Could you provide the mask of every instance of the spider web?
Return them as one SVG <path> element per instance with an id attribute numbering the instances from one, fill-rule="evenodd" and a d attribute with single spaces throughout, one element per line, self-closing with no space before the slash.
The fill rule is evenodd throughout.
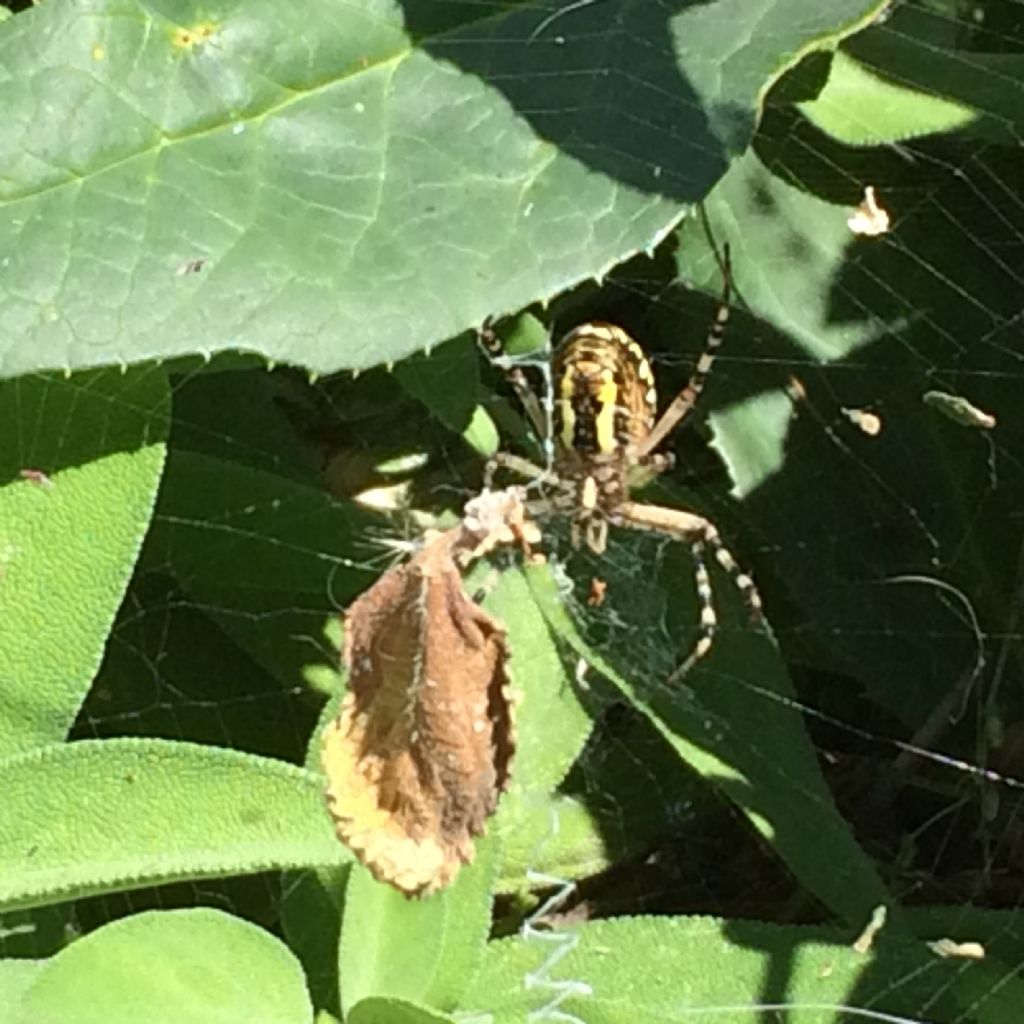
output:
<path id="1" fill-rule="evenodd" d="M 908 142 L 865 167 L 803 125 L 767 117 L 764 144 L 709 198 L 708 209 L 714 231 L 731 242 L 740 298 L 764 317 L 754 324 L 736 315 L 703 406 L 709 439 L 730 467 L 740 510 L 700 478 L 700 449 L 684 440 L 679 451 L 697 479 L 686 489 L 669 484 L 657 497 L 712 517 L 758 577 L 794 691 L 781 690 L 726 655 L 709 657 L 681 696 L 670 696 L 663 681 L 693 641 L 694 600 L 679 593 L 690 569 L 659 540 L 616 540 L 603 564 L 583 571 L 612 580 L 608 606 L 585 608 L 585 587 L 577 589 L 575 618 L 592 623 L 596 646 L 622 669 L 639 666 L 662 705 L 705 701 L 703 725 L 757 745 L 764 775 L 799 792 L 799 775 L 778 773 L 769 731 L 714 711 L 723 689 L 739 692 L 771 718 L 771 706 L 799 707 L 841 810 L 879 862 L 907 869 L 894 884 L 911 907 L 927 907 L 940 927 L 987 932 L 994 948 L 1013 943 L 1018 896 L 1001 901 L 1004 856 L 1014 857 L 1019 788 L 1009 682 L 1020 638 L 1020 436 L 1000 412 L 993 432 L 988 415 L 1013 406 L 1020 387 L 1020 173 L 1009 151 Z M 702 840 L 691 827 L 629 871 L 613 874 L 607 896 L 618 911 L 639 896 L 661 909 L 679 894 L 689 907 L 768 917 L 761 902 L 786 892 L 785 879 L 751 866 L 758 850 L 749 840 L 722 888 L 721 842 L 711 842 L 708 862 L 694 868 Z M 678 358 L 665 323 L 690 339 L 701 338 L 711 312 L 691 316 L 673 283 L 639 268 L 587 308 L 586 315 L 625 322 L 639 338 L 662 338 L 658 377 L 671 379 Z M 866 183 L 879 184 L 897 217 L 891 234 L 855 245 L 822 310 L 777 268 L 783 259 L 812 282 L 830 259 L 834 227 L 803 195 L 853 195 Z M 971 1019 L 1020 966 L 1018 950 L 967 1007 L 936 1014 L 909 1007 L 913 1019 Z M 635 762 L 636 734 L 607 730 L 594 741 L 595 765 L 604 766 L 618 749 L 624 762 Z M 674 262 L 698 278 L 711 260 L 684 232 Z M 608 778 L 598 767 L 573 777 L 583 791 L 606 800 Z M 736 640 L 744 627 L 734 601 L 721 624 L 719 649 Z M 635 767 L 647 792 L 663 792 L 665 775 Z M 618 803 L 622 832 L 636 831 L 631 799 Z M 972 414 L 958 417 L 947 395 L 971 396 Z M 1010 911 L 987 919 L 966 912 L 972 903 Z M 743 272 L 743 250 L 759 251 L 764 264 Z"/>
<path id="2" fill-rule="evenodd" d="M 911 966 L 901 978 L 911 1000 L 900 1020 L 971 1020 L 994 1013 L 1022 967 L 1019 867 L 1021 603 L 1024 575 L 1021 519 L 1023 444 L 1018 411 L 1024 387 L 1021 322 L 1024 209 L 1019 146 L 911 139 L 867 158 L 839 149 L 800 120 L 769 110 L 759 147 L 706 204 L 714 236 L 731 243 L 738 293 L 725 345 L 692 425 L 673 441 L 680 468 L 643 497 L 706 513 L 759 584 L 778 649 L 752 629 L 726 577 L 713 573 L 719 625 L 713 652 L 689 678 L 668 682 L 693 642 L 697 617 L 689 552 L 664 538 L 616 531 L 602 559 L 571 550 L 558 522 L 544 524 L 552 577 L 582 645 L 633 687 L 628 694 L 594 669 L 576 673 L 581 652 L 555 630 L 555 640 L 596 726 L 559 793 L 588 813 L 590 872 L 576 871 L 568 854 L 530 864 L 556 895 L 523 931 L 542 962 L 521 976 L 544 993 L 538 1016 L 581 1015 L 593 994 L 566 958 L 576 949 L 570 913 L 601 918 L 644 912 L 809 923 L 826 919 L 827 883 L 811 896 L 799 885 L 824 867 L 789 862 L 747 820 L 751 802 L 715 776 L 732 752 L 750 781 L 812 801 L 809 764 L 782 760 L 796 720 L 844 819 L 903 905 L 940 933 L 982 942 L 992 951 L 982 979 L 955 1011 L 932 1009 L 948 979 L 922 986 Z M 205 368 L 175 375 L 172 451 L 151 533 L 75 732 L 76 738 L 133 735 L 188 739 L 302 763 L 326 699 L 336 691 L 337 612 L 393 562 L 423 527 L 415 514 L 360 510 L 351 499 L 368 491 L 414 510 L 453 511 L 479 487 L 480 460 L 384 371 L 314 386 L 289 373 L 234 372 L 230 388 Z M 549 314 L 556 326 L 596 317 L 620 322 L 649 348 L 664 402 L 687 379 L 715 307 L 715 261 L 697 222 L 688 222 L 656 255 L 562 299 Z M 192 883 L 80 904 L 75 924 L 82 929 L 139 907 L 214 904 L 280 928 L 279 879 L 259 876 L 232 882 Z M 801 286 L 833 271 L 837 241 L 814 234 L 815 214 L 855 207 L 865 184 L 876 184 L 894 220 L 889 234 L 847 247 L 826 306 L 800 305 Z M 988 20 L 988 47 L 1019 52 L 1023 7 L 1004 3 Z M 922 400 L 928 391 L 965 398 L 998 424 L 981 430 Z M 695 765 L 680 756 L 665 733 L 690 734 Z M 561 939 L 539 929 L 541 918 L 568 925 Z M 512 405 L 507 394 L 492 409 L 499 423 Z M 726 1020 L 735 1008 L 725 999 L 711 1008 Z M 954 24 L 973 23 L 974 11 L 964 6 Z M 594 597 L 593 580 L 608 584 L 604 600 Z M 764 1008 L 783 1002 L 764 986 Z"/>

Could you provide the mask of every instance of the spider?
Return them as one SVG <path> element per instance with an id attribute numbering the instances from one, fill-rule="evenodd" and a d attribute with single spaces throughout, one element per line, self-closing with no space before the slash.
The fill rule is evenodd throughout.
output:
<path id="1" fill-rule="evenodd" d="M 700 614 L 698 637 L 690 654 L 669 678 L 683 676 L 711 650 L 717 625 L 712 587 L 704 553 L 709 549 L 737 588 L 754 622 L 762 620 L 762 602 L 751 576 L 742 570 L 722 541 L 715 525 L 704 517 L 684 509 L 633 501 L 631 491 L 673 466 L 673 455 L 655 451 L 694 409 L 723 340 L 729 316 L 731 281 L 728 247 L 723 262 L 723 291 L 706 342 L 690 380 L 657 418 L 657 394 L 651 367 L 641 347 L 620 326 L 592 321 L 571 329 L 558 343 L 551 364 L 553 415 L 547 418 L 521 370 L 505 361 L 507 374 L 539 436 L 547 436 L 547 419 L 553 420 L 554 450 L 547 470 L 516 454 L 498 453 L 487 468 L 487 484 L 500 467 L 542 486 L 542 497 L 529 506 L 532 516 L 555 512 L 569 517 L 573 547 L 584 545 L 599 556 L 606 550 L 609 527 L 626 527 L 660 534 L 690 545 Z M 481 338 L 492 355 L 500 343 L 485 328 Z"/>

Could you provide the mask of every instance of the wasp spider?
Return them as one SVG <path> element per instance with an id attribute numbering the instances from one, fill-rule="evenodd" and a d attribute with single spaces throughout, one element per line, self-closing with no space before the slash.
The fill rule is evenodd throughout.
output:
<path id="1" fill-rule="evenodd" d="M 554 448 L 551 468 L 544 469 L 519 456 L 499 452 L 489 467 L 488 480 L 499 467 L 540 484 L 543 496 L 529 507 L 532 515 L 557 512 L 570 518 L 572 544 L 603 554 L 610 525 L 653 532 L 687 543 L 691 547 L 700 613 L 699 635 L 692 651 L 672 677 L 683 675 L 711 649 L 717 625 L 712 588 L 704 554 L 710 551 L 738 589 L 753 620 L 761 621 L 761 600 L 752 578 L 742 570 L 725 546 L 714 523 L 696 513 L 682 509 L 633 501 L 630 492 L 672 466 L 672 455 L 655 451 L 695 407 L 722 341 L 729 316 L 730 274 L 726 249 L 723 293 L 702 354 L 689 381 L 658 418 L 656 388 L 650 365 L 641 347 L 620 327 L 600 322 L 585 323 L 568 332 L 557 345 L 551 366 L 553 416 L 545 417 L 540 403 L 519 368 L 508 366 L 508 375 L 539 435 L 548 434 L 547 419 L 553 419 Z M 496 342 L 492 334 L 484 340 L 493 353 Z"/>

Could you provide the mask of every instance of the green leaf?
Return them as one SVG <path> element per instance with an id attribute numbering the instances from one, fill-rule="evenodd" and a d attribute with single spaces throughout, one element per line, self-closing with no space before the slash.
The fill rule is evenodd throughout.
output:
<path id="1" fill-rule="evenodd" d="M 852 937 L 805 927 L 781 927 L 751 922 L 695 918 L 636 918 L 592 922 L 566 931 L 540 931 L 490 944 L 483 966 L 463 1004 L 463 1014 L 492 1014 L 496 1024 L 561 1014 L 593 1024 L 658 1024 L 679 1020 L 756 1024 L 774 1006 L 795 1024 L 832 1020 L 846 1008 L 861 1008 L 865 1016 L 886 1013 L 916 1017 L 927 1009 L 929 1019 L 950 1020 L 957 1004 L 948 989 L 960 986 L 962 966 L 937 959 L 920 941 L 890 941 L 869 957 L 851 949 Z"/>
<path id="2" fill-rule="evenodd" d="M 134 1024 L 143 1019 L 149 1024 L 242 1024 L 310 1024 L 313 1012 L 298 962 L 278 939 L 248 922 L 214 910 L 198 909 L 144 913 L 118 920 L 78 940 L 47 962 L 23 996 L 11 1024 L 38 1024 L 47 1020 L 64 1024 Z"/>
<path id="3" fill-rule="evenodd" d="M 18 1006 L 27 992 L 46 966 L 46 961 L 11 958 L 0 960 L 0 1004 L 11 1011 Z"/>
<path id="4" fill-rule="evenodd" d="M 282 929 L 290 947 L 301 960 L 316 1007 L 329 1007 L 341 1015 L 339 986 L 338 955 L 344 910 L 345 895 L 354 861 L 347 859 L 338 864 L 304 871 L 286 873 L 282 881 L 280 916 Z M 320 777 L 322 788 L 324 784 L 321 766 L 321 738 L 324 730 L 339 712 L 343 693 L 339 691 L 323 706 L 316 726 L 310 735 L 303 764 L 306 770 Z"/>
<path id="5" fill-rule="evenodd" d="M 502 355 L 516 357 L 534 357 L 540 359 L 547 359 L 551 345 L 550 331 L 547 326 L 535 316 L 527 312 L 504 321 L 496 330 Z"/>
<path id="6" fill-rule="evenodd" d="M 505 872 L 510 879 L 525 877 L 527 870 L 565 881 L 592 875 L 626 859 L 641 857 L 660 844 L 684 836 L 710 804 L 718 804 L 697 773 L 691 770 L 644 716 L 619 707 L 603 715 L 571 773 L 556 794 L 523 793 L 520 812 L 524 818 L 506 839 Z"/>
<path id="7" fill-rule="evenodd" d="M 578 757 L 592 729 L 596 700 L 584 702 L 574 679 L 570 665 L 566 662 L 521 571 L 505 570 L 496 589 L 483 601 L 486 608 L 507 626 L 511 654 L 510 671 L 513 685 L 521 697 L 516 713 L 517 747 L 512 767 L 512 788 L 503 800 L 501 820 L 505 823 L 506 843 L 516 851 L 513 860 L 504 864 L 502 890 L 525 886 L 527 871 L 544 871 L 553 866 L 550 858 L 558 860 L 569 874 L 578 875 L 594 864 L 592 847 L 585 840 L 581 846 L 571 845 L 581 859 L 570 865 L 561 860 L 568 848 L 561 843 L 570 836 L 562 833 L 562 825 L 579 824 L 579 816 L 560 806 L 557 814 L 548 800 Z"/>
<path id="8" fill-rule="evenodd" d="M 858 271 L 852 250 L 861 243 L 846 222 L 862 195 L 847 185 L 851 207 L 815 194 L 816 182 L 790 183 L 778 168 L 767 165 L 760 152 L 750 151 L 730 169 L 705 203 L 707 215 L 721 241 L 730 243 L 733 282 L 743 304 L 761 320 L 786 335 L 782 352 L 803 354 L 816 362 L 832 362 L 861 349 L 905 325 L 913 314 L 890 295 L 881 296 L 876 282 L 874 293 L 837 311 L 835 289 L 842 273 L 860 274 L 855 284 L 866 288 L 871 282 L 865 270 Z M 703 282 L 717 266 L 700 231 L 682 233 L 677 268 L 682 279 Z M 743 383 L 748 391 L 770 381 L 778 392 L 784 382 L 776 369 L 771 376 L 752 368 Z M 732 356 L 737 354 L 737 332 L 731 324 L 728 342 Z"/>
<path id="9" fill-rule="evenodd" d="M 462 868 L 452 886 L 426 899 L 414 900 L 375 880 L 363 866 L 353 867 L 348 884 L 339 955 L 340 991 L 346 1016 L 357 1003 L 370 997 L 398 998 L 445 1012 L 456 1009 L 482 955 L 491 924 L 491 895 L 500 858 L 500 832 L 492 821 L 485 837 L 477 840 L 475 862 Z"/>
<path id="10" fill-rule="evenodd" d="M 173 880 L 208 878 L 286 867 L 302 867 L 337 864 L 346 852 L 335 840 L 324 804 L 321 779 L 291 765 L 216 748 L 163 741 L 125 740 L 86 741 L 46 748 L 0 762 L 5 796 L 0 805 L 0 907 L 32 906 L 88 895 L 153 885 Z"/>
<path id="11" fill-rule="evenodd" d="M 485 457 L 493 456 L 498 450 L 500 446 L 500 437 L 496 424 L 486 409 L 478 405 L 473 410 L 468 424 L 462 432 L 463 437 L 468 445 L 475 451 Z"/>
<path id="12" fill-rule="evenodd" d="M 162 371 L 150 369 L 124 375 L 111 371 L 78 375 L 66 380 L 46 375 L 0 384 L 0 514 L 0 735 L 0 754 L 11 754 L 65 738 L 96 673 L 115 613 L 124 595 L 151 515 L 162 469 L 169 412 L 167 382 Z"/>
<path id="13" fill-rule="evenodd" d="M 498 888 L 503 892 L 518 892 L 530 888 L 528 873 L 569 880 L 596 874 L 610 865 L 611 858 L 594 813 L 582 800 L 556 793 L 522 791 L 516 800 L 514 826 L 508 829 L 502 875 Z"/>
<path id="14" fill-rule="evenodd" d="M 315 871 L 290 872 L 283 878 L 280 908 L 281 926 L 287 942 L 302 964 L 315 1006 L 336 1009 L 340 1006 L 338 983 L 338 950 L 341 928 L 343 894 L 351 865 L 333 868 L 321 868 Z"/>
<path id="15" fill-rule="evenodd" d="M 878 142 L 893 141 L 912 135 L 911 115 L 916 111 L 924 125 L 940 128 L 946 120 L 945 130 L 962 127 L 979 136 L 1017 148 L 1024 125 L 1024 57 L 1019 53 L 987 53 L 930 38 L 925 25 L 928 20 L 949 21 L 931 13 L 908 6 L 897 9 L 891 22 L 862 34 L 849 47 L 850 56 L 870 74 L 892 81 L 888 102 L 893 102 L 895 89 L 903 93 L 895 105 L 895 116 L 884 108 L 876 112 Z"/>
<path id="16" fill-rule="evenodd" d="M 142 572 L 133 581 L 112 632 L 112 639 L 73 733 L 74 739 L 133 736 L 166 738 L 234 749 L 290 762 L 298 761 L 316 718 L 316 693 L 297 676 L 287 683 L 272 676 L 257 660 L 260 649 L 248 650 L 224 630 L 204 608 L 189 597 L 174 579 L 163 573 Z M 322 682 L 315 668 L 309 667 L 307 679 Z M 268 729 L 267 722 L 287 723 L 287 727 Z M 230 609 L 221 608 L 220 620 L 228 618 Z"/>
<path id="17" fill-rule="evenodd" d="M 971 125 L 979 116 L 973 108 L 928 92 L 918 91 L 883 76 L 839 50 L 834 56 L 827 84 L 815 100 L 799 104 L 800 111 L 821 130 L 847 145 L 872 146 L 887 142 L 895 142 L 928 134 L 954 131 Z M 933 81 L 947 86 L 949 77 L 939 74 Z"/>
<path id="18" fill-rule="evenodd" d="M 439 421 L 454 432 L 459 433 L 473 450 L 487 458 L 497 452 L 500 441 L 495 424 L 485 409 L 480 404 L 479 358 L 476 343 L 462 336 L 429 355 L 415 356 L 400 363 L 395 369 L 395 373 L 408 393 L 422 402 Z"/>
<path id="19" fill-rule="evenodd" d="M 452 1016 L 429 1010 L 423 1007 L 394 998 L 370 998 L 357 1003 L 346 1016 L 346 1024 L 443 1024 L 456 1020 Z"/>
<path id="20" fill-rule="evenodd" d="M 762 0 L 754 20 L 743 3 L 688 4 L 678 10 L 623 0 L 575 5 L 553 15 L 545 4 L 479 7 L 417 0 L 401 5 L 226 0 L 213 12 L 198 4 L 157 5 L 129 0 L 85 0 L 70 15 L 58 4 L 44 4 L 0 25 L 0 89 L 7 129 L 0 141 L 0 252 L 0 355 L 4 375 L 242 349 L 321 371 L 372 366 L 424 349 L 496 315 L 548 298 L 656 244 L 750 141 L 766 87 L 804 53 L 828 46 L 868 22 L 883 5 L 873 0 Z"/>
<path id="21" fill-rule="evenodd" d="M 709 415 L 709 421 L 712 437 L 711 446 L 720 454 L 733 482 L 732 495 L 738 498 L 744 498 L 766 480 L 781 470 L 784 464 L 785 443 L 794 414 L 793 401 L 785 391 L 779 389 L 762 393 Z"/>
<path id="22" fill-rule="evenodd" d="M 517 743 L 512 772 L 514 790 L 526 789 L 532 793 L 550 791 L 562 781 L 579 754 L 592 728 L 592 720 L 533 593 L 522 570 L 510 569 L 503 572 L 497 586 L 484 600 L 483 606 L 504 624 L 508 632 L 510 654 L 510 674 L 513 686 L 519 694 L 516 715 Z"/>

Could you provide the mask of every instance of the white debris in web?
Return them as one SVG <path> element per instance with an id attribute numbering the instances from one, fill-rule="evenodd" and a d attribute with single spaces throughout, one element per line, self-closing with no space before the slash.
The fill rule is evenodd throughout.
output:
<path id="1" fill-rule="evenodd" d="M 890 217 L 888 211 L 878 204 L 874 187 L 868 185 L 864 191 L 864 199 L 847 220 L 847 226 L 853 234 L 864 237 L 875 237 L 888 233 L 890 226 Z"/>

